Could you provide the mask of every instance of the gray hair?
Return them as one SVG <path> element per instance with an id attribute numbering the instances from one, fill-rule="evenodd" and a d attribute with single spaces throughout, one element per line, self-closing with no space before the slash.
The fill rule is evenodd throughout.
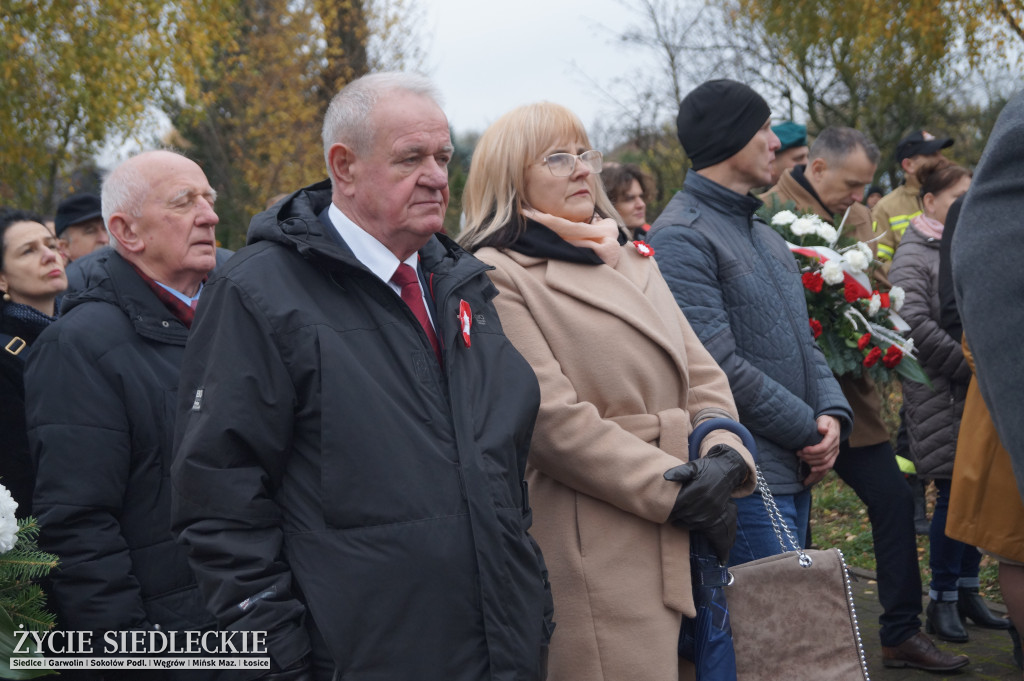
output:
<path id="1" fill-rule="evenodd" d="M 115 213 L 126 213 L 134 217 L 140 217 L 142 206 L 150 190 L 150 184 L 140 171 L 136 159 L 144 152 L 140 152 L 119 164 L 109 173 L 103 181 L 101 189 L 101 207 L 102 215 L 105 225 L 109 225 L 111 216 Z"/>
<path id="2" fill-rule="evenodd" d="M 809 151 L 808 162 L 820 157 L 831 165 L 839 163 L 858 148 L 863 149 L 868 159 L 872 164 L 877 165 L 880 159 L 880 149 L 862 133 L 855 129 L 847 127 L 828 127 L 821 131 L 817 136 Z"/>
<path id="3" fill-rule="evenodd" d="M 329 164 L 328 154 L 332 145 L 339 142 L 351 147 L 358 153 L 366 153 L 371 146 L 376 129 L 371 114 L 374 107 L 385 92 L 402 91 L 429 98 L 440 107 L 442 103 L 439 92 L 434 84 L 427 78 L 419 74 L 400 72 L 381 72 L 364 76 L 348 84 L 334 96 L 325 114 L 322 133 L 325 160 Z"/>

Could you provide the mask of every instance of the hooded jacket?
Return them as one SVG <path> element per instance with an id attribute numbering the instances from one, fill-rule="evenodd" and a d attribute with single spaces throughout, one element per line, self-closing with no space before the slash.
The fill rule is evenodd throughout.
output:
<path id="1" fill-rule="evenodd" d="M 50 575 L 58 621 L 62 629 L 94 631 L 160 628 L 167 630 L 195 630 L 213 627 L 213 617 L 206 611 L 183 547 L 177 546 L 170 531 L 170 469 L 176 390 L 189 329 L 169 311 L 127 261 L 112 249 L 96 262 L 91 288 L 65 299 L 64 315 L 41 334 L 32 348 L 25 374 L 27 426 L 37 474 L 33 502 L 40 527 L 39 546 L 59 556 L 60 566 Z"/>
<path id="2" fill-rule="evenodd" d="M 678 191 L 652 226 L 650 241 L 663 276 L 694 331 L 728 377 L 741 421 L 753 434 L 757 444 L 758 462 L 773 494 L 796 494 L 804 489 L 802 480 L 808 475 L 795 451 L 821 441 L 815 420 L 822 415 L 837 416 L 841 425 L 840 440 L 849 436 L 853 413 L 810 330 L 806 304 L 797 264 L 782 238 L 754 214 L 763 203 L 750 195 L 742 196 L 694 172 L 689 172 L 682 191 Z"/>
<path id="3" fill-rule="evenodd" d="M 540 392 L 533 371 L 505 337 L 491 301 L 497 292 L 486 276 L 487 267 L 440 234 L 419 251 L 444 362 L 441 368 L 414 314 L 388 285 L 363 266 L 320 215 L 332 201 L 329 181 L 305 188 L 252 220 L 248 244 L 207 287 L 187 351 L 182 377 L 175 463 L 172 470 L 176 498 L 175 527 L 190 554 L 209 605 L 225 628 L 267 631 L 272 662 L 285 669 L 313 650 L 315 659 L 332 658 L 339 679 L 527 680 L 537 678 L 540 652 L 550 636 L 550 597 L 542 558 L 527 530 L 532 520 L 523 475 Z"/>

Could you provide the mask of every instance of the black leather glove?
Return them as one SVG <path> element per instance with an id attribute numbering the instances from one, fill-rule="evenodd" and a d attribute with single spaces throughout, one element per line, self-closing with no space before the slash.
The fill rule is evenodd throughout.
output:
<path id="1" fill-rule="evenodd" d="M 664 475 L 665 479 L 682 483 L 669 519 L 674 525 L 684 525 L 690 529 L 704 533 L 711 543 L 720 561 L 726 561 L 736 533 L 736 508 L 730 497 L 733 490 L 746 480 L 749 469 L 741 454 L 728 445 L 716 445 L 702 458 L 670 469 Z"/>
<path id="2" fill-rule="evenodd" d="M 315 681 L 309 656 L 303 658 L 284 669 L 278 669 L 273 662 L 269 673 L 260 677 L 260 681 Z"/>

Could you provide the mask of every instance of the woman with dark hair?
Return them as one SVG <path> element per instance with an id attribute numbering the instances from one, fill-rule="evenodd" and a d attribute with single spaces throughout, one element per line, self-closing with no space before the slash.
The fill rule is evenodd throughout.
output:
<path id="1" fill-rule="evenodd" d="M 537 373 L 542 397 L 525 472 L 534 513 L 533 535 L 541 546 L 550 574 L 557 626 L 550 643 L 549 678 L 570 681 L 637 679 L 676 680 L 683 670 L 676 650 L 682 617 L 695 615 L 689 566 L 689 529 L 704 531 L 724 561 L 735 534 L 735 509 L 729 498 L 752 492 L 755 476 L 749 454 L 734 435 L 718 429 L 705 438 L 698 461 L 688 464 L 687 437 L 696 423 L 714 416 L 738 419 L 726 377 L 689 327 L 645 244 L 628 242 L 597 176 L 602 166 L 601 152 L 592 149 L 580 119 L 562 106 L 543 103 L 517 108 L 494 123 L 477 142 L 464 194 L 466 225 L 460 242 L 495 269 L 489 273 L 500 294 L 494 299 L 504 332 Z"/>
<path id="2" fill-rule="evenodd" d="M 930 601 L 926 611 L 926 631 L 950 642 L 964 642 L 969 638 L 960 615 L 971 618 L 978 625 L 994 628 L 1009 628 L 1009 621 L 992 615 L 978 593 L 981 555 L 977 548 L 949 538 L 945 532 L 957 440 L 971 373 L 960 343 L 942 328 L 939 295 L 940 246 L 948 211 L 955 200 L 967 192 L 971 181 L 970 171 L 956 164 L 941 162 L 922 167 L 918 172 L 923 213 L 912 220 L 897 249 L 889 275 L 891 283 L 906 290 L 905 303 L 900 313 L 909 325 L 920 363 L 932 382 L 932 386 L 903 380 L 903 392 L 906 424 L 911 452 L 919 477 L 935 480 L 937 495 L 930 531 L 930 565 L 932 576 L 929 592 Z"/>
<path id="3" fill-rule="evenodd" d="M 0 481 L 10 492 L 19 505 L 16 516 L 25 517 L 31 513 L 34 473 L 29 454 L 25 418 L 23 372 L 29 348 L 38 336 L 56 317 L 55 301 L 60 293 L 66 289 L 65 261 L 59 250 L 57 237 L 44 225 L 42 216 L 28 211 L 0 209 L 0 348 L 0 440 L 5 444 L 0 457 Z"/>
<path id="4" fill-rule="evenodd" d="M 655 199 L 655 185 L 653 179 L 638 166 L 631 164 L 614 164 L 603 168 L 600 174 L 601 179 L 608 197 L 629 231 L 633 239 L 644 240 L 650 227 L 646 219 L 646 206 Z"/>

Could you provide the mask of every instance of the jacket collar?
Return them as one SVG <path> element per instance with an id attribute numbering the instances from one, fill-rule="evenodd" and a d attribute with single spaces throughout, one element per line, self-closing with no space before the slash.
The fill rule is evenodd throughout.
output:
<path id="1" fill-rule="evenodd" d="M 741 195 L 691 170 L 686 175 L 683 188 L 684 192 L 691 194 L 700 199 L 702 203 L 723 214 L 750 219 L 753 215 L 763 204 L 761 200 L 749 194 Z"/>
<path id="2" fill-rule="evenodd" d="M 160 342 L 177 345 L 184 345 L 188 335 L 188 329 L 178 318 L 173 315 L 137 273 L 130 263 L 112 249 L 96 262 L 98 270 L 91 286 L 79 294 L 67 298 L 62 307 L 62 316 L 77 306 L 89 302 L 104 302 L 114 305 L 124 312 L 138 335 Z"/>
<path id="3" fill-rule="evenodd" d="M 254 244 L 263 241 L 271 241 L 296 251 L 309 261 L 327 270 L 361 271 L 379 280 L 355 256 L 331 224 L 320 217 L 330 204 L 332 193 L 330 180 L 325 180 L 299 190 L 270 209 L 254 216 L 248 234 L 248 244 Z M 421 267 L 439 306 L 445 293 L 470 278 L 491 268 L 470 255 L 445 234 L 437 234 L 419 251 Z"/>
<path id="4" fill-rule="evenodd" d="M 830 224 L 833 224 L 833 217 L 828 211 L 818 197 L 803 172 L 804 165 L 784 171 L 775 187 L 764 195 L 766 199 L 771 196 L 777 196 L 784 200 L 790 200 L 794 202 L 797 210 L 812 210 L 821 218 Z"/>
<path id="5" fill-rule="evenodd" d="M 640 294 L 636 289 L 646 293 L 651 286 L 664 286 L 659 271 L 647 257 L 642 256 L 631 246 L 622 247 L 621 255 L 615 269 L 603 264 L 599 266 L 611 271 L 605 276 L 591 276 L 594 267 L 564 260 L 536 257 L 509 250 L 504 251 L 509 258 L 525 268 L 546 264 L 543 275 L 545 284 L 551 289 L 576 299 L 613 316 L 634 327 L 664 349 L 683 371 L 686 367 L 686 361 L 678 344 L 667 331 L 665 324 L 670 323 L 653 305 L 647 295 Z"/>

